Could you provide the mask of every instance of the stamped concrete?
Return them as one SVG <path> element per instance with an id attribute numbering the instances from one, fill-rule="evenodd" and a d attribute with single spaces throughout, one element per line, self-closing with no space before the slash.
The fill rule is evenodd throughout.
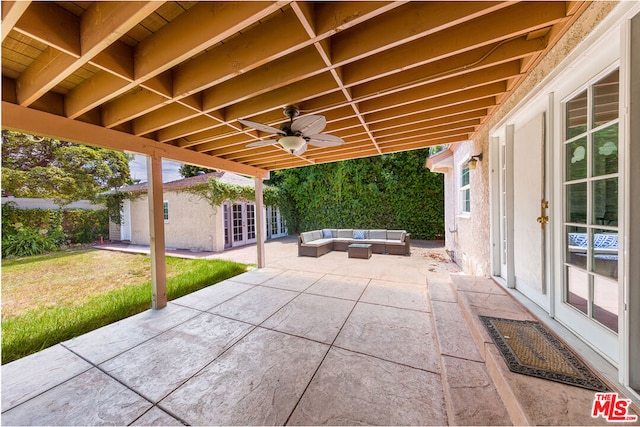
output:
<path id="1" fill-rule="evenodd" d="M 102 364 L 100 368 L 129 387 L 154 403 L 163 398 L 212 361 L 226 349 L 252 329 L 252 325 L 225 318 L 208 313 L 203 313 L 198 316 Z"/>
<path id="2" fill-rule="evenodd" d="M 174 301 L 164 309 L 142 313 L 6 365 L 2 367 L 2 425 L 215 425 L 356 424 L 408 425 L 605 424 L 605 420 L 589 418 L 593 393 L 503 371 L 499 355 L 475 321 L 479 313 L 532 317 L 494 282 L 460 276 L 454 263 L 446 262 L 444 250 L 415 242 L 411 257 L 375 254 L 369 260 L 349 259 L 346 253 L 334 252 L 319 258 L 298 257 L 295 238 L 267 243 L 267 267 L 253 270 Z M 229 252 L 246 260 L 253 247 Z"/>
<path id="3" fill-rule="evenodd" d="M 321 342 L 331 344 L 335 339 L 354 306 L 356 302 L 347 300 L 308 294 L 301 294 L 273 316 L 263 323 L 263 327 L 277 330 L 283 332 Z"/>
<path id="4" fill-rule="evenodd" d="M 430 311 L 426 282 L 422 284 L 417 284 L 376 280 L 372 280 L 360 299 L 361 301 L 376 304 L 421 311 Z"/>
<path id="5" fill-rule="evenodd" d="M 370 304 L 359 302 L 335 342 L 336 346 L 427 371 L 439 373 L 439 356 L 431 317 L 429 313 Z"/>
<path id="6" fill-rule="evenodd" d="M 447 421 L 441 382 L 439 375 L 394 363 L 370 356 L 336 348 L 332 348 L 290 419 L 289 424 L 298 425 L 445 425 Z"/>
<path id="7" fill-rule="evenodd" d="M 190 425 L 283 425 L 298 402 L 317 367 L 325 356 L 329 346 L 278 332 L 258 328 L 229 351 L 161 402 L 160 406 L 169 410 Z"/>
<path id="8" fill-rule="evenodd" d="M 258 286 L 231 299 L 209 310 L 212 313 L 233 319 L 257 325 L 259 325 L 279 310 L 298 295 L 298 293 L 290 291 L 279 289 Z M 256 301 L 261 301 L 257 305 Z"/>
<path id="9" fill-rule="evenodd" d="M 129 423 L 145 413 L 153 405 L 131 390 L 97 369 L 93 368 L 49 390 L 2 414 L 2 425 L 124 425 Z"/>

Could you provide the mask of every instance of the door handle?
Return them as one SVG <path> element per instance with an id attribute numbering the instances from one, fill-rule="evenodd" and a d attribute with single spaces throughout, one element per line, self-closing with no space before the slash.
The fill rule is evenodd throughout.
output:
<path id="1" fill-rule="evenodd" d="M 545 215 L 545 210 L 548 209 L 549 205 L 548 201 L 542 199 L 541 204 L 541 215 L 536 219 L 539 224 L 541 224 L 542 229 L 544 229 L 544 225 L 548 223 L 549 223 L 549 217 Z"/>

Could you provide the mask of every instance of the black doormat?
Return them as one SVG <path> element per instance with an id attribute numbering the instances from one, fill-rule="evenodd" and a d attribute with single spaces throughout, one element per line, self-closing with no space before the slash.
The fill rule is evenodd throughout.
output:
<path id="1" fill-rule="evenodd" d="M 525 321 L 479 316 L 486 329 L 502 355 L 510 371 L 593 390 L 603 392 L 612 391 L 599 378 L 562 343 L 556 338 L 540 323 L 532 321 Z"/>

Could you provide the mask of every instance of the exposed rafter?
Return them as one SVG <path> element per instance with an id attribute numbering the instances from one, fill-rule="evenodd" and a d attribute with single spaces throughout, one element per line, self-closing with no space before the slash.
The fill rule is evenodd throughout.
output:
<path id="1" fill-rule="evenodd" d="M 31 127 L 29 121 L 15 119 L 2 125 L 45 134 L 47 124 L 60 131 L 68 123 L 74 139 L 101 146 L 107 137 L 115 139 L 111 146 L 142 153 L 164 149 L 163 156 L 262 177 L 269 170 L 369 156 L 470 139 L 589 4 L 581 1 L 519 2 L 438 2 L 400 1 L 378 2 L 308 2 L 304 1 L 218 2 L 54 2 L 2 1 L 3 105 L 11 112 L 20 111 L 31 118 L 45 121 Z M 277 146 L 247 147 L 249 143 L 273 137 L 240 124 L 237 119 L 247 119 L 277 127 L 286 120 L 281 107 L 294 104 L 305 114 L 323 114 L 327 120 L 326 132 L 344 139 L 345 145 L 325 148 L 310 147 L 302 156 L 294 156 Z"/>

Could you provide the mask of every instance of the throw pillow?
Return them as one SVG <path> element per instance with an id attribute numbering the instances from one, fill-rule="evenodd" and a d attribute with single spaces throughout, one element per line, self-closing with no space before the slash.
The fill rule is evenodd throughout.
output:
<path id="1" fill-rule="evenodd" d="M 364 230 L 354 230 L 353 233 L 353 238 L 358 240 L 362 240 L 365 239 L 365 235 L 366 231 Z"/>
<path id="2" fill-rule="evenodd" d="M 325 239 L 329 239 L 333 237 L 330 229 L 324 229 L 322 230 L 323 238 Z"/>

